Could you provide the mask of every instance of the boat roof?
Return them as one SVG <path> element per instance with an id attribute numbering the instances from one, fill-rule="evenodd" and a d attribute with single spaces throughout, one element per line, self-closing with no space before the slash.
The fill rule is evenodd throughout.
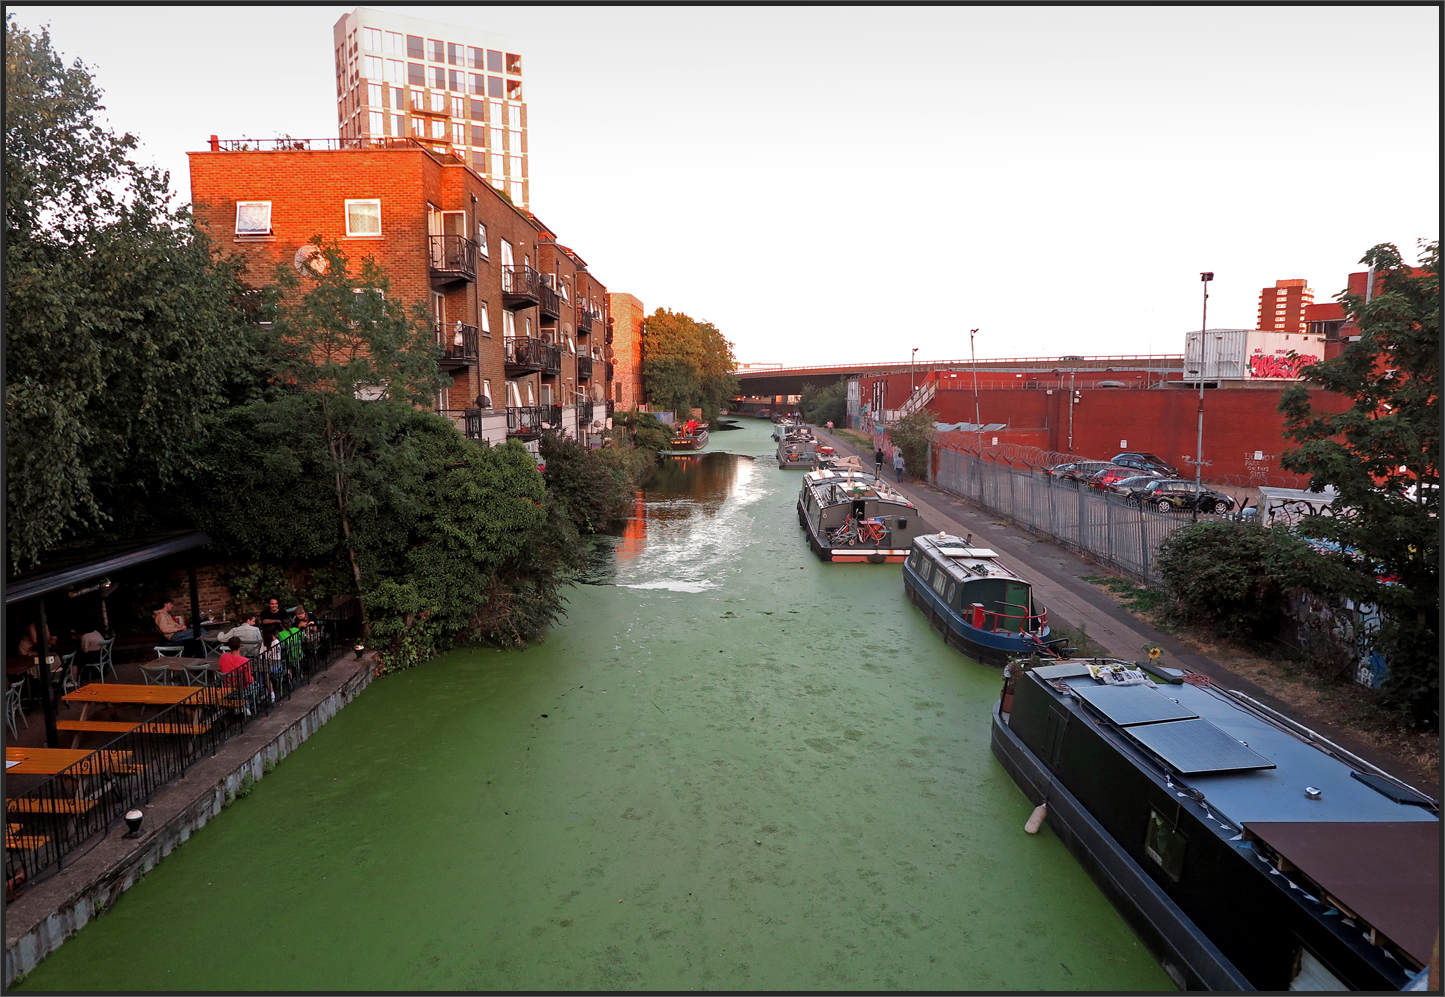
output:
<path id="1" fill-rule="evenodd" d="M 1170 764 L 1174 779 L 1202 792 L 1209 806 L 1239 827 L 1251 822 L 1440 822 L 1431 807 L 1400 802 L 1372 786 L 1389 782 L 1371 774 L 1363 764 L 1357 769 L 1281 723 L 1275 722 L 1218 687 L 1189 684 L 1151 686 L 1104 686 L 1088 674 L 1063 676 L 1057 666 L 1048 666 L 1053 673 L 1039 676 L 1068 685 L 1075 697 L 1091 703 L 1090 717 L 1130 737 L 1117 739 L 1135 748 L 1139 758 L 1156 758 Z M 1095 689 L 1129 694 L 1128 713 L 1111 705 L 1116 720 L 1098 705 L 1101 698 Z M 1429 798 L 1399 790 L 1396 796 L 1434 803 Z M 1224 739 L 1198 724 L 1202 720 L 1225 735 Z M 1158 706 L 1157 715 L 1150 719 L 1150 706 Z M 1318 790 L 1316 800 L 1305 789 Z"/>
<path id="2" fill-rule="evenodd" d="M 925 553 L 937 553 L 936 559 L 960 582 L 986 577 L 999 578 L 1020 582 L 1026 585 L 1030 583 L 997 561 L 998 553 L 990 548 L 975 547 L 963 538 L 941 532 L 915 537 L 914 545 L 924 549 Z"/>
<path id="3" fill-rule="evenodd" d="M 913 508 L 912 502 L 880 478 L 876 478 L 872 471 L 844 468 L 835 469 L 824 468 L 804 473 L 804 487 L 822 489 L 832 485 L 847 487 L 853 484 L 863 485 L 863 497 L 872 497 Z"/>

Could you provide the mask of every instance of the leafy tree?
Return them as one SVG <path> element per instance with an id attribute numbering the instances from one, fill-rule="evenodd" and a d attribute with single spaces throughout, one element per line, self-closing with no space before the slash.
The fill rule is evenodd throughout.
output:
<path id="1" fill-rule="evenodd" d="M 643 374 L 652 402 L 661 409 L 673 411 L 684 417 L 690 408 L 702 408 L 705 421 L 715 425 L 720 409 L 737 393 L 736 365 L 731 344 L 712 323 L 696 321 L 683 313 L 660 308 L 644 322 Z"/>
<path id="2" fill-rule="evenodd" d="M 614 438 L 619 441 L 619 447 L 632 446 L 637 450 L 650 456 L 654 465 L 661 452 L 670 450 L 671 432 L 651 413 L 627 411 L 616 414 L 614 421 Z"/>
<path id="3" fill-rule="evenodd" d="M 905 461 L 905 468 L 910 475 L 926 480 L 928 476 L 929 445 L 938 416 L 931 410 L 925 408 L 916 410 L 888 426 L 888 434 L 893 443 L 902 449 Z"/>
<path id="4" fill-rule="evenodd" d="M 1376 292 L 1369 301 L 1346 292 L 1339 297 L 1358 326 L 1360 340 L 1347 344 L 1338 357 L 1303 368 L 1303 382 L 1285 391 L 1280 406 L 1287 435 L 1299 444 L 1281 457 L 1282 467 L 1311 475 L 1311 490 L 1333 486 L 1341 495 L 1333 505 L 1345 515 L 1305 518 L 1300 530 L 1341 545 L 1332 559 L 1341 569 L 1340 594 L 1381 607 L 1384 622 L 1372 642 L 1390 661 L 1388 695 L 1421 721 L 1438 726 L 1439 654 L 1439 377 L 1440 352 L 1439 241 L 1424 244 L 1420 270 L 1405 265 L 1395 245 L 1376 245 L 1360 261 L 1374 267 Z M 1317 411 L 1310 402 L 1309 384 L 1352 399 L 1351 407 L 1339 413 Z"/>
<path id="5" fill-rule="evenodd" d="M 10 565 L 20 566 L 61 543 L 156 525 L 149 512 L 153 500 L 189 466 L 185 448 L 203 432 L 203 419 L 236 393 L 236 378 L 255 381 L 247 356 L 257 348 L 258 327 L 245 323 L 235 305 L 245 296 L 239 263 L 218 261 L 183 209 L 172 208 L 167 175 L 134 163 L 135 136 L 116 134 L 97 123 L 94 112 L 103 110 L 100 91 L 81 61 L 65 67 L 45 31 L 35 35 L 9 20 L 6 41 L 5 260 L 7 541 Z"/>
<path id="6" fill-rule="evenodd" d="M 831 421 L 837 426 L 846 426 L 847 420 L 846 382 L 840 381 L 835 384 L 821 387 L 810 383 L 804 383 L 799 407 L 806 421 L 816 425 L 821 425 Z"/>
<path id="7" fill-rule="evenodd" d="M 603 528 L 607 522 L 625 514 L 635 491 L 636 479 L 623 451 L 613 448 L 590 449 L 559 433 L 549 432 L 540 437 L 539 448 L 546 467 L 544 476 L 549 492 L 565 510 L 578 531 L 592 534 Z"/>

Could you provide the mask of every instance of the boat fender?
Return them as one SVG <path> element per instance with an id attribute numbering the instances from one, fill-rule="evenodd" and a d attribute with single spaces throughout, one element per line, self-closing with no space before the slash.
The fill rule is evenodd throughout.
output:
<path id="1" fill-rule="evenodd" d="M 886 555 L 876 553 L 868 555 L 868 561 L 872 563 L 885 563 L 886 559 Z"/>
<path id="2" fill-rule="evenodd" d="M 1047 813 L 1047 808 L 1046 804 L 1042 803 L 1034 809 L 1024 825 L 1024 830 L 1030 834 L 1037 834 L 1043 823 Z"/>

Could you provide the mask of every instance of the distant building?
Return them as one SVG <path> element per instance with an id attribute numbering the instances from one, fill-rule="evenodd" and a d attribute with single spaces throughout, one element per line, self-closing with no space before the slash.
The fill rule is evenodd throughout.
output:
<path id="1" fill-rule="evenodd" d="M 524 210 L 530 202 L 527 144 L 527 105 L 523 96 L 523 61 L 518 44 L 507 36 L 358 6 L 332 27 L 339 134 L 344 139 L 409 137 L 426 143 L 433 151 L 455 154 Z"/>
<path id="2" fill-rule="evenodd" d="M 607 332 L 615 366 L 611 400 L 616 410 L 632 410 L 645 400 L 642 373 L 643 354 L 642 349 L 643 322 L 645 317 L 643 303 L 630 293 L 610 293 L 608 297 L 611 317 Z"/>
<path id="3" fill-rule="evenodd" d="M 1304 279 L 1277 280 L 1274 287 L 1261 289 L 1257 325 L 1258 330 L 1294 333 L 1305 333 L 1307 322 L 1305 308 L 1313 303 L 1313 291 Z"/>

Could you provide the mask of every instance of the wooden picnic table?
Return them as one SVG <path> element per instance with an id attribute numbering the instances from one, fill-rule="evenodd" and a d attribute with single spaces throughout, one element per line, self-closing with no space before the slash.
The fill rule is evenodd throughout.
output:
<path id="1" fill-rule="evenodd" d="M 124 767 L 129 766 L 132 753 L 127 751 L 102 751 L 6 746 L 7 775 L 51 775 L 59 773 L 93 758 L 94 765 L 74 770 L 74 774 L 93 774 L 100 768 Z"/>
<path id="2" fill-rule="evenodd" d="M 205 666 L 212 670 L 218 668 L 218 658 L 198 657 L 164 656 L 143 663 L 141 667 L 148 668 L 164 667 L 172 671 L 183 671 L 184 667 L 188 665 L 192 667 Z"/>
<path id="3" fill-rule="evenodd" d="M 57 729 L 76 732 L 71 748 L 78 746 L 82 734 L 87 732 L 106 733 L 126 733 L 137 729 L 145 733 L 188 734 L 199 733 L 206 725 L 199 724 L 193 716 L 190 724 L 160 724 L 143 721 L 93 721 L 88 719 L 91 709 L 98 704 L 115 705 L 169 706 L 184 703 L 193 697 L 203 695 L 211 690 L 201 687 L 91 683 L 63 696 L 64 701 L 83 704 L 79 721 L 57 721 Z"/>

